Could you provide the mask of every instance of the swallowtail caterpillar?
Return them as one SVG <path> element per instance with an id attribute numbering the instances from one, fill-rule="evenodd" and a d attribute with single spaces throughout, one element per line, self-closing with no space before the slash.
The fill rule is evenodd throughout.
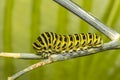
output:
<path id="1" fill-rule="evenodd" d="M 66 52 L 70 52 L 88 49 L 91 48 L 101 47 L 103 45 L 103 41 L 101 37 L 94 33 L 86 33 L 85 35 L 85 33 L 69 35 L 62 35 L 51 32 L 45 32 L 41 34 L 40 34 L 37 39 L 32 45 L 33 47 L 36 51 L 38 55 L 39 55 L 43 58 L 47 58 L 48 57 L 52 54 L 62 53 Z"/>

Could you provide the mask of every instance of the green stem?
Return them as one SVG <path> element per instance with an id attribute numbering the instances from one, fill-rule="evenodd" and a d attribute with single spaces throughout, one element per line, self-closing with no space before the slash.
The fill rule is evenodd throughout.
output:
<path id="1" fill-rule="evenodd" d="M 4 11 L 5 9 L 4 14 L 4 22 L 3 37 L 3 44 L 4 48 L 3 46 L 3 51 L 8 52 L 12 52 L 12 18 L 13 4 L 14 1 L 12 0 L 6 0 L 6 5 Z M 4 59 L 5 63 L 4 61 L 4 70 L 5 78 L 9 77 L 7 76 L 10 75 L 12 73 L 14 73 L 14 69 L 13 60 L 9 59 Z M 12 67 L 13 70 L 11 70 Z M 9 68 L 8 66 L 9 64 Z"/>

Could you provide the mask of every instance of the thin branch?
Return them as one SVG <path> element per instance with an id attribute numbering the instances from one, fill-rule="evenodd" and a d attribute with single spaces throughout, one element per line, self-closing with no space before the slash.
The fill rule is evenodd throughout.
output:
<path id="1" fill-rule="evenodd" d="M 118 40 L 113 40 L 115 41 L 112 41 L 103 45 L 102 47 L 96 48 L 92 48 L 87 50 L 75 52 L 69 53 L 59 54 L 55 54 L 55 55 L 58 59 L 56 60 L 61 60 L 61 59 L 65 60 L 66 57 L 66 59 L 70 58 L 68 59 L 72 58 L 85 56 L 95 53 L 107 50 L 111 49 L 115 49 L 118 48 L 116 49 L 120 48 L 118 44 L 119 44 Z M 42 59 L 40 56 L 33 53 L 15 53 L 1 52 L 0 55 L 0 57 L 6 57 L 19 59 L 34 60 L 38 60 Z M 53 58 L 55 58 L 54 56 Z M 54 62 L 54 59 L 53 60 Z"/>
<path id="2" fill-rule="evenodd" d="M 45 60 L 41 62 L 39 62 L 30 66 L 19 72 L 15 74 L 11 77 L 8 77 L 8 80 L 14 80 L 21 76 L 22 75 L 28 72 L 29 71 L 30 71 L 38 67 L 43 66 L 47 64 L 53 63 L 52 62 L 52 60 L 50 59 L 46 59 L 48 60 Z"/>
<path id="3" fill-rule="evenodd" d="M 25 59 L 29 60 L 27 59 L 32 60 L 30 59 L 34 60 L 41 59 L 41 57 L 33 53 L 14 53 L 4 52 L 0 52 L 0 57 L 6 57 L 20 59 Z"/>
<path id="4" fill-rule="evenodd" d="M 119 35 L 120 37 L 119 33 L 118 33 L 115 31 L 111 29 L 107 26 L 98 20 L 98 19 L 91 15 L 79 6 L 70 0 L 53 0 L 64 7 L 76 15 L 81 18 L 88 23 L 101 32 L 105 35 L 112 40 L 114 40 L 118 39 Z"/>

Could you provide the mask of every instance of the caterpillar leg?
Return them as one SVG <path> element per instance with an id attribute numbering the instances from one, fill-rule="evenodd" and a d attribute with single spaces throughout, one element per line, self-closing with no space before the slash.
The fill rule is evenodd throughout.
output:
<path id="1" fill-rule="evenodd" d="M 41 56 L 43 59 L 47 59 L 52 53 L 37 53 L 37 55 Z"/>

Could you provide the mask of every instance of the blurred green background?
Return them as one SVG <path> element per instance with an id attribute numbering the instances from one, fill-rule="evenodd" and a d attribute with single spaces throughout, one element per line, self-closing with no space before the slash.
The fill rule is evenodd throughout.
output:
<path id="1" fill-rule="evenodd" d="M 107 38 L 93 28 L 85 22 L 62 7 L 53 1 L 51 0 L 0 0 L 0 51 L 11 52 L 34 52 L 31 45 L 38 35 L 43 32 L 48 31 L 56 32 L 62 34 L 69 34 L 80 33 L 85 32 L 85 33 L 89 32 L 93 32 L 97 33 L 103 37 L 105 42 L 108 41 Z M 92 55 L 88 56 L 60 62 L 58 62 L 33 70 L 26 74 L 20 77 L 18 80 L 120 80 L 120 52 L 119 50 L 115 50 L 113 51 L 108 51 L 102 52 L 99 54 Z M 94 15 L 98 18 L 104 23 L 119 32 L 120 32 L 120 0 L 73 0 L 73 1 L 82 6 L 85 10 L 89 11 L 92 15 Z M 6 80 L 8 76 L 10 76 L 15 73 L 25 68 L 30 65 L 35 63 L 39 61 L 40 60 L 22 60 L 16 59 L 0 58 L 0 80 Z"/>

